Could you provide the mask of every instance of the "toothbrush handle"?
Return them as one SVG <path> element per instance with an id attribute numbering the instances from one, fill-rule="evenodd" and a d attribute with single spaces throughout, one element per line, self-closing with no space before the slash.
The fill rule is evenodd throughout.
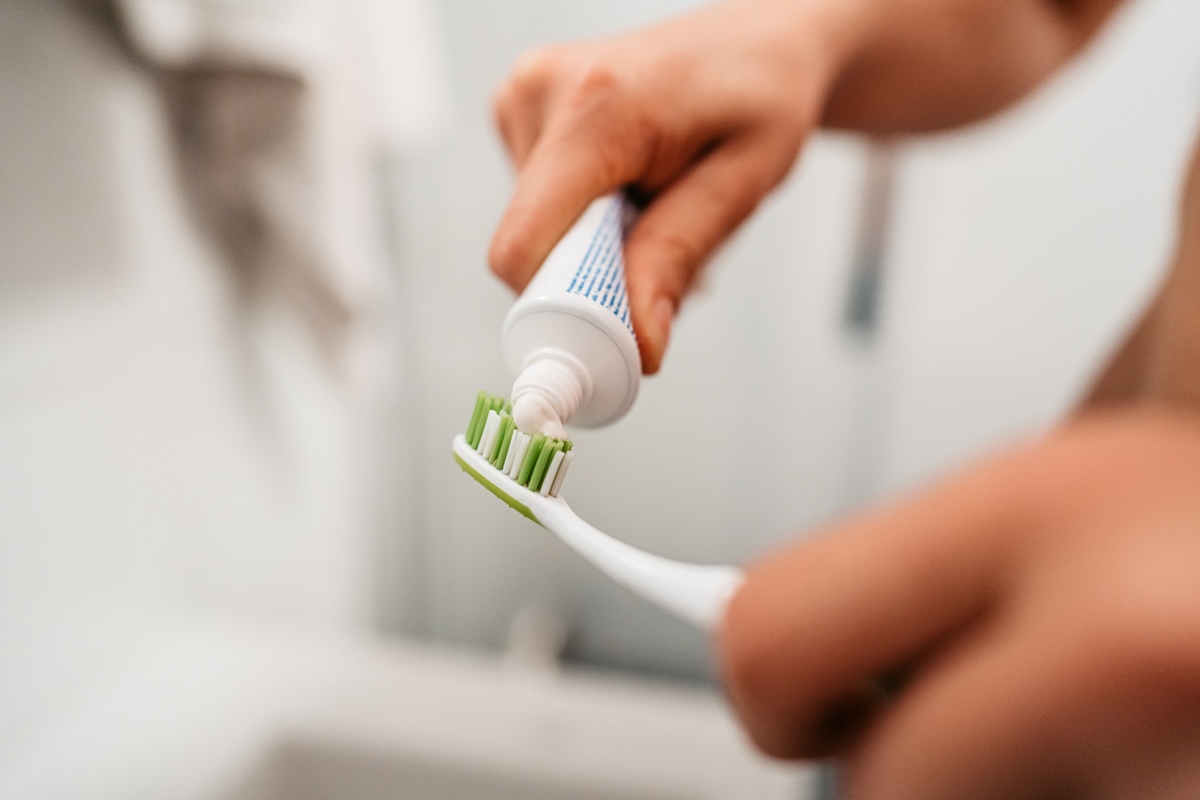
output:
<path id="1" fill-rule="evenodd" d="M 536 512 L 539 521 L 569 546 L 616 582 L 665 610 L 706 631 L 712 631 L 721 621 L 726 605 L 743 581 L 743 572 L 731 566 L 690 564 L 660 557 L 635 548 L 600 531 L 577 516 L 563 500 L 544 503 Z"/>

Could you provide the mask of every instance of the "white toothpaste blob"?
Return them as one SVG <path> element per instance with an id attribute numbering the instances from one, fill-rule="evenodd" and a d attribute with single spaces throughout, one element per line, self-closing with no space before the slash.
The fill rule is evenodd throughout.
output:
<path id="1" fill-rule="evenodd" d="M 566 439 L 566 434 L 560 417 L 546 398 L 534 393 L 530 393 L 523 396 L 513 403 L 513 418 L 519 430 L 527 434 L 542 433 L 550 438 Z"/>
<path id="2" fill-rule="evenodd" d="M 563 425 L 569 422 L 581 405 L 588 400 L 592 392 L 591 380 L 587 370 L 572 355 L 552 349 L 543 349 L 533 355 L 514 383 L 511 397 L 514 421 L 520 431 L 529 434 L 539 433 L 559 439 L 567 439 Z"/>

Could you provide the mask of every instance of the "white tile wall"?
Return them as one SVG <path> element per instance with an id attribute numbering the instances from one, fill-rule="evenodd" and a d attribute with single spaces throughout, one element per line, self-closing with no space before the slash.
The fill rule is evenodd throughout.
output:
<path id="1" fill-rule="evenodd" d="M 265 308 L 244 316 L 226 270 L 182 207 L 161 102 L 145 73 L 134 66 L 104 29 L 66 2 L 0 3 L 0 285 L 0 750 L 71 703 L 149 618 L 202 610 L 291 624 L 341 628 L 365 625 L 373 598 L 367 551 L 371 514 L 364 499 L 360 419 L 288 313 Z"/>
<path id="2" fill-rule="evenodd" d="M 1170 257 L 1178 212 L 1178 189 L 1200 121 L 1200 6 L 1189 0 L 1146 0 L 1129 4 L 1090 51 L 1040 92 L 998 119 L 976 129 L 912 145 L 902 173 L 886 303 L 880 432 L 874 474 L 864 477 L 874 490 L 890 491 L 922 480 L 1014 436 L 1036 431 L 1066 413 L 1154 289 Z"/>

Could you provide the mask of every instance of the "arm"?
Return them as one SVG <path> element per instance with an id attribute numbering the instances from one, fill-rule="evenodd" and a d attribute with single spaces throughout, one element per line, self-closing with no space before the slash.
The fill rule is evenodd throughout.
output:
<path id="1" fill-rule="evenodd" d="M 831 85 L 824 121 L 828 126 L 880 133 L 909 133 L 949 128 L 985 118 L 1020 98 L 1083 48 L 1119 2 L 1115 0 L 876 0 L 874 21 Z"/>
<path id="2" fill-rule="evenodd" d="M 493 271 L 516 290 L 523 288 L 554 244 L 593 198 L 618 187 L 631 186 L 648 204 L 626 244 L 627 286 L 645 372 L 658 371 L 673 316 L 700 266 L 789 171 L 807 135 L 819 124 L 877 132 L 921 131 L 966 123 L 1001 109 L 1044 78 L 1084 45 L 1118 0 L 731 0 L 641 31 L 613 38 L 546 48 L 522 57 L 496 97 L 495 118 L 519 174 L 514 194 L 494 236 L 489 258 Z"/>
<path id="3" fill-rule="evenodd" d="M 1079 411 L 1084 412 L 1122 404 L 1153 404 L 1195 408 L 1200 405 L 1200 255 L 1200 147 L 1198 143 L 1184 188 L 1179 240 L 1170 269 L 1158 295 L 1100 375 Z"/>

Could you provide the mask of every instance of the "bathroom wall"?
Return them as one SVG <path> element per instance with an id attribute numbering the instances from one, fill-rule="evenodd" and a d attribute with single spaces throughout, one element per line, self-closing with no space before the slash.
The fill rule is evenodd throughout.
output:
<path id="1" fill-rule="evenodd" d="M 338 369 L 305 317 L 284 297 L 255 298 L 244 291 L 252 276 L 236 272 L 187 203 L 158 71 L 132 56 L 110 20 L 73 2 L 0 2 L 0 295 L 0 752 L 6 752 L 107 678 L 155 627 L 200 614 L 335 631 L 365 630 L 373 619 L 376 590 L 371 556 L 378 524 L 371 404 Z"/>
<path id="2" fill-rule="evenodd" d="M 1110 27 L 1084 56 L 1038 93 L 994 122 L 957 134 L 911 143 L 901 167 L 884 311 L 878 435 L 871 472 L 862 476 L 865 493 L 899 490 L 1016 436 L 1029 435 L 1067 412 L 1155 288 L 1169 259 L 1178 215 L 1178 190 L 1200 123 L 1200 6 L 1189 0 L 1143 0 L 1127 4 Z"/>

